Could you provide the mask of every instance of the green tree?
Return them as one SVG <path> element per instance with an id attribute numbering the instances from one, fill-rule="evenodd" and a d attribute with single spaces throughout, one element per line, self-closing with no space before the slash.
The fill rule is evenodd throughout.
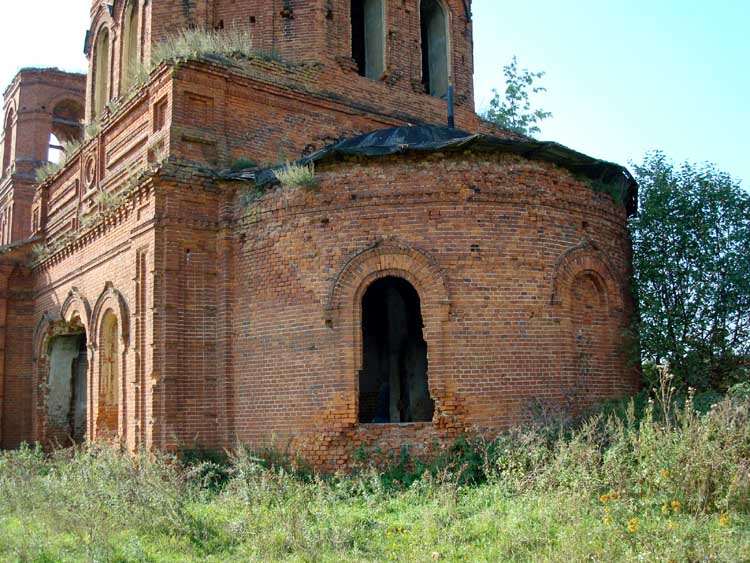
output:
<path id="1" fill-rule="evenodd" d="M 501 96 L 497 89 L 493 89 L 493 97 L 486 112 L 483 114 L 483 118 L 501 127 L 525 135 L 530 136 L 540 133 L 539 122 L 552 116 L 552 114 L 541 109 L 531 109 L 530 93 L 535 94 L 546 92 L 546 88 L 534 85 L 536 81 L 542 78 L 546 74 L 542 72 L 530 72 L 527 68 L 519 71 L 516 57 L 514 56 L 510 64 L 506 65 L 503 70 L 506 84 L 505 95 Z"/>
<path id="2" fill-rule="evenodd" d="M 646 154 L 643 164 L 634 167 L 640 185 L 639 212 L 630 222 L 634 254 L 634 282 L 640 309 L 639 332 L 643 360 L 655 363 L 668 361 L 679 383 L 702 390 L 713 389 L 723 391 L 732 384 L 747 377 L 747 359 L 750 352 L 750 197 L 730 175 L 718 170 L 711 163 L 696 167 L 687 162 L 677 168 L 660 152 Z"/>

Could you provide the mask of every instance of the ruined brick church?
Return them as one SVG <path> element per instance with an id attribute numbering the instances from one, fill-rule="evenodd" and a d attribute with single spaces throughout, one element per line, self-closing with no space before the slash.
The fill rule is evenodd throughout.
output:
<path id="1" fill-rule="evenodd" d="M 570 408 L 635 391 L 639 375 L 628 363 L 625 335 L 634 312 L 628 285 L 631 263 L 626 217 L 634 212 L 636 184 L 625 169 L 555 144 L 539 142 L 483 123 L 474 112 L 471 0 L 93 0 L 85 47 L 90 67 L 86 76 L 49 69 L 22 69 L 4 92 L 0 196 L 0 447 L 12 448 L 25 441 L 50 445 L 101 439 L 118 441 L 130 450 L 233 447 L 238 444 L 289 446 L 321 469 L 348 465 L 361 444 L 385 449 L 446 442 L 465 432 L 502 430 L 527 418 L 535 405 Z M 208 54 L 160 63 L 145 79 L 135 82 L 133 68 L 150 59 L 154 46 L 180 30 L 230 30 L 246 31 L 258 56 L 220 57 Z M 314 178 L 314 187 L 279 182 L 285 159 Z M 58 170 L 38 175 L 50 160 L 60 160 Z"/>

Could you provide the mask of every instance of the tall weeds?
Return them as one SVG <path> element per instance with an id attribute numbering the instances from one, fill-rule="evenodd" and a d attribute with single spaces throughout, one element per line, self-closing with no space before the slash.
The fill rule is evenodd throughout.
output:
<path id="1" fill-rule="evenodd" d="M 182 460 L 166 455 L 133 455 L 96 445 L 45 454 L 34 447 L 0 454 L 0 560 L 10 562 L 35 561 L 182 561 L 434 561 L 741 561 L 750 559 L 750 400 L 740 397 L 721 401 L 705 414 L 697 413 L 689 400 L 684 406 L 670 407 L 667 424 L 662 407 L 651 403 L 639 419 L 632 404 L 624 416 L 596 414 L 574 430 L 518 429 L 495 440 L 462 438 L 448 448 L 437 448 L 432 459 L 415 459 L 402 450 L 385 467 L 366 449 L 359 453 L 360 469 L 353 475 L 315 476 L 293 461 L 241 449 L 225 457 L 195 453 Z"/>

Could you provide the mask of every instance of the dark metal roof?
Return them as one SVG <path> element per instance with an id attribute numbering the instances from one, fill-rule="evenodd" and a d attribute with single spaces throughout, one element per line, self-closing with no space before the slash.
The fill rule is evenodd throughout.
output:
<path id="1" fill-rule="evenodd" d="M 521 141 L 504 139 L 445 127 L 424 125 L 425 126 L 400 127 L 378 130 L 332 144 L 296 162 L 301 165 L 333 159 L 340 156 L 356 156 L 375 157 L 395 154 L 472 151 L 516 154 L 528 159 L 554 163 L 587 180 L 592 189 L 606 192 L 621 201 L 631 216 L 637 211 L 637 182 L 625 167 L 585 155 L 557 143 L 531 140 Z M 221 174 L 222 179 L 235 180 L 250 180 L 261 186 L 277 182 L 274 172 L 281 167 L 269 168 L 254 168 L 236 171 L 228 171 Z"/>

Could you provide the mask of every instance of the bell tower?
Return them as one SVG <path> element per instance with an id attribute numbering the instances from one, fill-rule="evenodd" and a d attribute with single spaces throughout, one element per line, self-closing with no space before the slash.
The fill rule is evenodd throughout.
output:
<path id="1" fill-rule="evenodd" d="M 31 234 L 30 210 L 36 183 L 35 171 L 49 161 L 56 161 L 62 158 L 62 145 L 82 137 L 83 97 L 85 76 L 63 72 L 56 69 L 22 69 L 4 93 L 3 102 L 3 114 L 0 191 L 0 245 L 22 241 Z"/>
<path id="2" fill-rule="evenodd" d="M 339 96 L 355 101 L 362 98 L 369 89 L 366 81 L 384 83 L 388 88 L 379 95 L 384 98 L 414 94 L 412 105 L 418 107 L 421 95 L 445 100 L 449 86 L 454 86 L 456 105 L 473 112 L 473 36 L 470 0 L 151 0 L 93 0 L 92 21 L 86 44 L 89 66 L 86 111 L 87 122 L 95 120 L 110 100 L 125 95 L 133 83 L 132 73 L 139 63 L 150 59 L 154 44 L 184 29 L 213 30 L 239 30 L 248 34 L 248 39 L 260 55 L 290 63 L 319 63 L 340 69 L 344 76 L 337 88 Z"/>

